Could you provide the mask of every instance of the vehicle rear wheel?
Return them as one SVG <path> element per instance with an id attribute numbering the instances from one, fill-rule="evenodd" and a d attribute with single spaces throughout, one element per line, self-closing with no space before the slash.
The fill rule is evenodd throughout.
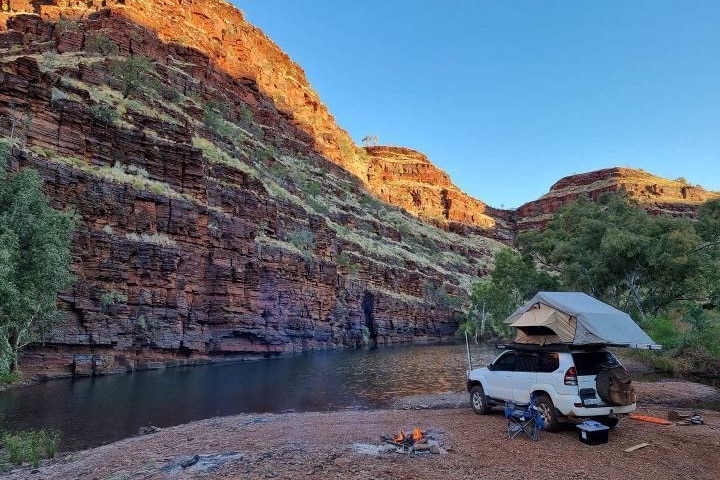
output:
<path id="1" fill-rule="evenodd" d="M 546 395 L 539 395 L 537 401 L 536 407 L 542 418 L 544 423 L 544 430 L 551 432 L 559 430 L 560 424 L 557 417 L 557 413 L 553 403 L 550 397 Z"/>
<path id="2" fill-rule="evenodd" d="M 484 415 L 490 412 L 490 407 L 488 406 L 486 397 L 482 386 L 479 384 L 471 388 L 470 393 L 471 405 L 474 412 L 480 415 Z"/>

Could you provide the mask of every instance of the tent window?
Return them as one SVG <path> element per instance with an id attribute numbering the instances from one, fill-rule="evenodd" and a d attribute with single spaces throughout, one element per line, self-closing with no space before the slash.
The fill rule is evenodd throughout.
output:
<path id="1" fill-rule="evenodd" d="M 518 327 L 522 332 L 529 336 L 536 336 L 553 335 L 557 334 L 553 330 L 547 327 L 543 326 L 521 326 L 523 327 Z"/>

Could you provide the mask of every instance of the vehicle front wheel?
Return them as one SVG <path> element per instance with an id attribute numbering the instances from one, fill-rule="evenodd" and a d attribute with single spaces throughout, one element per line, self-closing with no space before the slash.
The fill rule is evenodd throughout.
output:
<path id="1" fill-rule="evenodd" d="M 488 406 L 486 397 L 482 386 L 478 384 L 470 389 L 470 396 L 472 408 L 475 413 L 480 415 L 484 415 L 490 412 L 490 407 Z"/>
<path id="2" fill-rule="evenodd" d="M 550 397 L 546 395 L 539 395 L 537 401 L 536 407 L 540 415 L 543 419 L 545 431 L 551 432 L 559 430 L 560 424 L 557 417 L 557 413 L 553 403 Z"/>

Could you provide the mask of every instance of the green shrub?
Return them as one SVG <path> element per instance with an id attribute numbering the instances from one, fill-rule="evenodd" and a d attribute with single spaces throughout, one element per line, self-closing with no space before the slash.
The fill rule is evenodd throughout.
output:
<path id="1" fill-rule="evenodd" d="M 206 106 L 204 110 L 204 122 L 207 128 L 217 137 L 229 140 L 234 143 L 240 143 L 242 140 L 242 134 L 237 126 L 224 118 L 223 114 L 210 106 Z"/>
<path id="2" fill-rule="evenodd" d="M 9 155 L 10 149 L 10 145 L 8 142 L 4 141 L 0 141 L 0 166 L 2 166 L 2 168 L 6 168 L 5 167 L 4 163 L 6 162 Z"/>
<path id="3" fill-rule="evenodd" d="M 320 183 L 316 181 L 312 180 L 308 180 L 300 183 L 299 184 L 300 189 L 304 192 L 307 197 L 314 197 L 319 196 L 322 191 L 322 187 Z"/>
<path id="4" fill-rule="evenodd" d="M 68 18 L 64 17 L 60 17 L 55 24 L 56 28 L 60 34 L 67 32 L 73 32 L 79 30 L 79 24 L 78 20 Z"/>
<path id="5" fill-rule="evenodd" d="M 316 213 L 320 215 L 327 216 L 330 212 L 329 206 L 316 198 L 308 198 L 307 203 Z"/>
<path id="6" fill-rule="evenodd" d="M 103 103 L 98 103 L 89 108 L 89 112 L 93 118 L 106 124 L 110 124 L 115 122 L 118 119 L 119 115 L 116 108 L 110 105 Z"/>
<path id="7" fill-rule="evenodd" d="M 154 80 L 155 66 L 150 58 L 143 56 L 132 56 L 126 59 L 113 62 L 111 66 L 111 72 L 123 85 L 122 94 L 123 92 L 123 98 L 127 98 L 132 92 L 155 86 Z"/>
<path id="8" fill-rule="evenodd" d="M 61 90 L 58 89 L 54 87 L 51 90 L 51 104 L 54 106 L 59 103 L 69 98 L 67 94 Z"/>
<path id="9" fill-rule="evenodd" d="M 121 293 L 115 290 L 111 290 L 113 291 L 103 293 L 100 297 L 100 303 L 104 311 L 110 306 L 115 305 L 119 303 L 123 303 L 127 301 L 127 297 Z"/>
<path id="10" fill-rule="evenodd" d="M 243 122 L 247 124 L 253 124 L 254 122 L 254 118 L 252 112 L 248 106 L 246 105 L 241 105 L 240 110 L 240 117 Z"/>
<path id="11" fill-rule="evenodd" d="M 170 101 L 174 103 L 179 103 L 183 99 L 183 95 L 181 94 L 179 90 L 173 87 L 160 83 L 158 87 L 158 90 L 163 99 Z"/>
<path id="12" fill-rule="evenodd" d="M 5 158 L 0 161 L 0 236 L 0 372 L 12 372 L 17 368 L 20 351 L 28 345 L 40 341 L 60 317 L 57 307 L 57 293 L 65 290 L 73 284 L 74 278 L 70 270 L 72 233 L 77 219 L 72 212 L 64 213 L 53 209 L 43 191 L 43 179 L 35 169 L 27 168 L 8 175 Z"/>
<path id="13" fill-rule="evenodd" d="M 376 198 L 369 194 L 363 194 L 359 201 L 360 205 L 363 209 L 368 211 L 375 216 L 379 216 L 384 209 L 385 204 Z"/>
<path id="14" fill-rule="evenodd" d="M 336 260 L 336 264 L 347 269 L 347 272 L 350 277 L 355 278 L 359 271 L 359 264 L 352 263 L 350 255 L 344 252 L 342 252 L 337 256 Z"/>
<path id="15" fill-rule="evenodd" d="M 435 287 L 431 281 L 425 281 L 423 288 L 425 297 L 428 301 L 437 304 L 440 308 L 454 309 L 458 308 L 460 301 L 457 297 L 451 295 L 447 290 L 444 285 L 442 285 Z"/>
<path id="16" fill-rule="evenodd" d="M 20 380 L 21 376 L 20 372 L 17 370 L 9 372 L 7 371 L 0 371 L 0 385 L 11 385 L 15 383 Z"/>
<path id="17" fill-rule="evenodd" d="M 646 320 L 645 325 L 645 330 L 654 341 L 662 345 L 664 349 L 669 350 L 679 347 L 682 343 L 683 337 L 678 328 L 675 324 L 672 319 L 665 315 L 664 315 Z"/>
<path id="18" fill-rule="evenodd" d="M 28 461 L 36 469 L 41 458 L 54 458 L 60 441 L 60 432 L 53 430 L 40 429 L 42 430 L 29 430 L 3 434 L 2 440 L 4 447 L 8 454 L 10 462 L 18 465 Z"/>
<path id="19" fill-rule="evenodd" d="M 279 161 L 274 161 L 269 169 L 270 172 L 273 177 L 278 180 L 282 180 L 286 178 L 289 174 L 289 170 L 286 165 Z"/>
<path id="20" fill-rule="evenodd" d="M 86 40 L 85 49 L 87 52 L 100 54 L 101 56 L 117 55 L 119 48 L 105 33 L 99 33 Z"/>
<path id="21" fill-rule="evenodd" d="M 338 255 L 336 262 L 337 264 L 343 267 L 345 267 L 349 266 L 351 262 L 351 258 L 350 257 L 347 253 L 343 252 Z"/>
<path id="22" fill-rule="evenodd" d="M 287 240 L 299 250 L 304 253 L 311 253 L 314 246 L 315 241 L 314 234 L 307 229 L 299 229 L 292 232 L 287 236 Z"/>
<path id="23" fill-rule="evenodd" d="M 357 277 L 357 276 L 359 272 L 359 265 L 353 263 L 348 266 L 348 274 L 353 278 Z"/>

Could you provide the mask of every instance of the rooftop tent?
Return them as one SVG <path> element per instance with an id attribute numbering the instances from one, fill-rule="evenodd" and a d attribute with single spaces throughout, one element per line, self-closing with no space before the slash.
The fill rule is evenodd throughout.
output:
<path id="1" fill-rule="evenodd" d="M 660 348 L 632 319 L 629 315 L 584 293 L 578 292 L 540 292 L 518 309 L 504 323 L 517 329 L 515 342 L 519 343 L 544 345 L 549 344 L 594 345 L 602 344 L 635 348 L 656 349 Z"/>

